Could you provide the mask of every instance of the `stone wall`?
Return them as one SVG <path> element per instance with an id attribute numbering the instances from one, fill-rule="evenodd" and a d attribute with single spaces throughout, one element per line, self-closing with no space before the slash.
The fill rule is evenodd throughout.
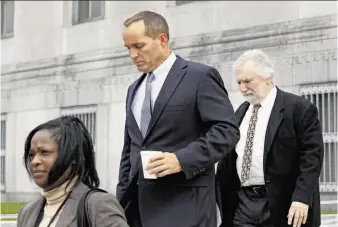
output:
<path id="1" fill-rule="evenodd" d="M 296 94 L 298 84 L 329 82 L 337 80 L 337 67 L 336 63 L 337 45 L 337 28 L 336 15 L 328 15 L 319 17 L 230 30 L 214 33 L 183 37 L 173 39 L 170 44 L 175 53 L 185 58 L 214 66 L 220 71 L 227 89 L 231 92 L 237 92 L 236 84 L 231 69 L 231 64 L 243 51 L 253 48 L 261 48 L 272 57 L 277 67 L 278 76 L 275 82 L 281 87 L 290 87 Z M 140 74 L 129 59 L 125 48 L 109 48 L 93 51 L 62 56 L 44 60 L 7 65 L 2 65 L 2 107 L 4 112 L 13 112 L 25 110 L 54 108 L 58 107 L 82 105 L 94 103 L 124 102 L 126 89 Z"/>
<path id="2" fill-rule="evenodd" d="M 102 187 L 114 192 L 116 186 L 119 161 L 123 141 L 124 105 L 127 88 L 140 74 L 130 60 L 124 47 L 99 49 L 38 60 L 2 65 L 1 86 L 1 111 L 7 113 L 6 183 L 7 191 L 12 192 L 28 191 L 33 192 L 38 189 L 29 181 L 23 168 L 21 159 L 24 140 L 28 133 L 33 127 L 42 122 L 60 115 L 60 108 L 64 107 L 94 104 L 98 105 L 97 139 L 99 152 L 97 158 L 99 176 L 102 180 Z M 238 91 L 231 68 L 233 61 L 245 50 L 255 48 L 261 48 L 270 55 L 276 63 L 278 75 L 276 79 L 276 84 L 283 89 L 298 94 L 300 84 L 325 83 L 331 81 L 337 82 L 337 66 L 336 62 L 337 46 L 337 18 L 336 14 L 269 24 L 173 38 L 170 44 L 175 53 L 185 58 L 214 66 L 220 71 L 229 94 L 231 101 L 235 109 L 243 100 Z"/>

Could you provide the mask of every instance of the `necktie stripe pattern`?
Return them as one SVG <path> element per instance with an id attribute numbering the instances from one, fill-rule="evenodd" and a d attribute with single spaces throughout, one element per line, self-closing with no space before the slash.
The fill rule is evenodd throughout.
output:
<path id="1" fill-rule="evenodd" d="M 249 179 L 251 166 L 252 160 L 252 156 L 253 142 L 256 125 L 257 122 L 258 110 L 261 106 L 260 104 L 256 104 L 255 106 L 254 104 L 252 115 L 249 122 L 249 126 L 247 134 L 246 142 L 244 152 L 242 166 L 241 179 L 241 183 L 243 184 Z"/>
<path id="2" fill-rule="evenodd" d="M 153 73 L 149 73 L 149 74 L 147 77 L 146 83 L 145 96 L 142 107 L 141 112 L 141 116 L 140 129 L 144 139 L 145 136 L 150 122 L 150 120 L 152 115 L 151 98 L 151 82 L 155 79 L 155 75 Z"/>

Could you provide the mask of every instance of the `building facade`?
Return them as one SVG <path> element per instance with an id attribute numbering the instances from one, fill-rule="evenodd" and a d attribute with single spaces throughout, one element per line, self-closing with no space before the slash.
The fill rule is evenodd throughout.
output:
<path id="1" fill-rule="evenodd" d="M 82 119 L 93 137 L 95 145 L 97 169 L 102 183 L 101 187 L 114 193 L 117 182 L 120 157 L 122 149 L 125 112 L 125 100 L 127 88 L 140 74 L 132 63 L 123 44 L 121 33 L 125 19 L 142 10 L 150 10 L 158 12 L 166 17 L 170 28 L 170 45 L 175 53 L 187 59 L 211 65 L 217 68 L 221 74 L 235 110 L 243 100 L 239 92 L 230 66 L 238 56 L 247 49 L 260 48 L 272 57 L 277 67 L 276 83 L 280 88 L 305 97 L 317 105 L 323 128 L 325 144 L 325 154 L 323 170 L 320 179 L 322 193 L 335 194 L 337 190 L 337 72 L 337 2 L 276 1 L 216 1 L 212 2 L 196 1 L 17 1 L 1 1 L 1 71 L 1 190 L 4 194 L 37 192 L 37 188 L 29 179 L 24 168 L 22 158 L 25 138 L 34 127 L 43 122 L 64 115 L 74 115 Z"/>

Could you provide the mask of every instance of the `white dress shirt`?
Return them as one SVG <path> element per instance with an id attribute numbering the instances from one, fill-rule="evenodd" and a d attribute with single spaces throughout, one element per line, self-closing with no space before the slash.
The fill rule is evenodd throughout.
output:
<path id="1" fill-rule="evenodd" d="M 252 161 L 249 179 L 242 186 L 259 185 L 264 185 L 265 183 L 264 179 L 263 164 L 264 146 L 266 131 L 271 112 L 277 95 L 277 90 L 275 85 L 270 91 L 265 99 L 261 102 L 261 106 L 258 110 L 257 119 L 253 142 Z M 242 165 L 247 135 L 248 128 L 253 109 L 253 105 L 251 103 L 241 123 L 240 128 L 240 139 L 236 147 L 236 152 L 238 156 L 237 161 L 237 172 L 240 179 L 241 179 Z"/>
<path id="2" fill-rule="evenodd" d="M 156 78 L 152 81 L 151 86 L 151 100 L 152 110 L 154 107 L 154 105 L 157 98 L 161 89 L 168 74 L 176 60 L 176 56 L 172 51 L 169 57 L 160 65 L 152 72 Z M 147 78 L 145 78 L 141 83 L 135 95 L 132 105 L 132 110 L 137 123 L 140 129 L 141 115 L 141 111 L 143 103 L 145 96 L 145 87 Z M 146 76 L 149 76 L 149 72 L 148 75 Z"/>

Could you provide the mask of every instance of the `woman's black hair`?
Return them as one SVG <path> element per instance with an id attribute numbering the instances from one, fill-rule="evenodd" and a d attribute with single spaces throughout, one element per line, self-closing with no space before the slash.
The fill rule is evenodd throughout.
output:
<path id="1" fill-rule="evenodd" d="M 92 139 L 91 136 L 83 123 L 79 118 L 70 116 L 64 116 L 49 121 L 38 126 L 31 131 L 28 136 L 25 143 L 25 150 L 23 160 L 27 171 L 30 177 L 32 177 L 30 169 L 30 158 L 29 156 L 32 138 L 36 132 L 43 130 L 47 130 L 52 133 L 52 137 L 58 145 L 58 155 L 56 160 L 49 173 L 48 180 L 48 185 L 55 183 L 65 172 L 71 166 L 71 172 L 67 180 L 72 179 L 76 176 L 78 176 L 76 184 L 81 181 L 90 188 L 99 187 L 100 182 L 98 176 L 95 165 L 95 158 Z"/>

